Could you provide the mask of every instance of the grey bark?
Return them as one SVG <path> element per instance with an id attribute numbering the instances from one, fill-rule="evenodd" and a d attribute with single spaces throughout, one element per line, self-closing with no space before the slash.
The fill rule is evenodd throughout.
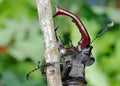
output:
<path id="1" fill-rule="evenodd" d="M 39 23 L 43 34 L 45 47 L 45 56 L 46 62 L 58 62 L 59 58 L 58 60 L 58 50 L 57 43 L 54 31 L 54 27 L 53 23 L 52 12 L 51 1 L 49 0 L 36 0 L 38 13 L 39 19 Z M 62 86 L 60 71 L 60 69 L 59 65 L 56 64 L 55 66 L 48 66 L 47 69 L 46 73 L 47 75 L 47 82 L 48 86 Z"/>

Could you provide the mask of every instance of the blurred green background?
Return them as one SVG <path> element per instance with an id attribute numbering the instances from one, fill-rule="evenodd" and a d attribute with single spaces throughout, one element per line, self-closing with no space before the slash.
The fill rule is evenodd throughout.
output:
<path id="1" fill-rule="evenodd" d="M 37 11 L 36 6 L 36 1 L 34 0 L 0 0 L 0 86 L 47 86 L 46 82 L 46 78 L 41 75 L 40 70 L 38 70 L 31 74 L 30 79 L 26 81 L 26 76 L 25 78 L 26 73 L 36 66 L 38 61 L 42 60 L 43 62 L 44 58 L 44 46 L 42 34 L 39 27 Z M 58 4 L 60 7 L 70 11 L 76 14 L 81 20 L 84 24 L 86 28 L 92 39 L 103 29 L 104 29 L 106 25 L 112 21 L 115 23 L 114 27 L 113 27 L 107 31 L 107 32 L 97 39 L 96 39 L 92 45 L 93 47 L 93 54 L 96 60 L 94 64 L 94 65 L 91 66 L 86 68 L 86 77 L 88 82 L 88 86 L 120 86 L 120 65 L 119 67 L 120 61 L 120 0 L 50 0 L 52 1 L 53 13 L 55 12 L 54 5 L 54 4 Z M 66 45 L 70 45 L 69 44 L 68 38 L 72 40 L 72 41 L 75 47 L 76 46 L 81 37 L 79 32 L 77 28 L 70 18 L 63 16 L 59 16 L 54 19 L 55 25 L 55 26 L 59 26 L 58 35 L 59 35 L 63 38 L 62 39 Z"/>

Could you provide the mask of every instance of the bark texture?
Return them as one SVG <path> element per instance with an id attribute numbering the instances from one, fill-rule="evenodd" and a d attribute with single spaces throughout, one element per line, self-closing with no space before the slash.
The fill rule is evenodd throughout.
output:
<path id="1" fill-rule="evenodd" d="M 58 62 L 58 50 L 57 43 L 54 31 L 54 26 L 53 22 L 52 13 L 51 1 L 49 0 L 36 0 L 38 13 L 39 19 L 39 23 L 43 34 L 45 47 L 45 56 L 46 62 Z M 47 69 L 46 73 L 47 75 L 47 80 L 48 86 L 62 86 L 61 80 L 60 69 L 59 65 L 54 65 L 56 66 L 48 66 Z"/>

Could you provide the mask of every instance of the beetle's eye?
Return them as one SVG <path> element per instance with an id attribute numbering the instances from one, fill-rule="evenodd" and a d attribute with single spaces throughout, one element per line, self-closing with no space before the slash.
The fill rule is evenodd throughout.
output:
<path id="1" fill-rule="evenodd" d="M 90 48 L 84 50 L 83 53 L 85 55 L 90 56 L 91 54 L 92 47 L 88 47 Z"/>
<path id="2" fill-rule="evenodd" d="M 89 52 L 87 51 L 83 53 L 88 56 L 89 54 Z"/>

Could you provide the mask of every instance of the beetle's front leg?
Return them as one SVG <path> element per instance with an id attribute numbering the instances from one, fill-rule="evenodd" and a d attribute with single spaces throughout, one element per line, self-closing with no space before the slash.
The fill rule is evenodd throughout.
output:
<path id="1" fill-rule="evenodd" d="M 61 65 L 65 65 L 67 63 L 65 62 L 46 62 L 48 63 L 43 63 L 40 67 L 41 72 L 43 76 L 46 76 L 46 72 L 44 71 L 47 66 L 53 66 L 57 64 Z M 40 63 L 39 61 L 38 63 Z"/>
<path id="2" fill-rule="evenodd" d="M 67 60 L 66 64 L 63 65 L 62 74 L 62 80 L 64 83 L 65 79 L 66 81 L 67 79 L 72 67 L 72 62 L 68 61 Z"/>
<path id="3" fill-rule="evenodd" d="M 28 79 L 31 73 L 39 69 L 41 70 L 42 75 L 44 75 L 45 77 L 46 74 L 44 70 L 45 67 L 50 65 L 52 64 L 46 63 L 41 63 L 39 60 L 38 63 L 37 67 L 33 69 L 26 74 L 26 78 Z"/>
<path id="4" fill-rule="evenodd" d="M 35 68 L 31 70 L 31 71 L 26 74 L 26 78 L 28 79 L 31 73 L 39 69 L 40 69 L 43 76 L 46 76 L 45 68 L 48 66 L 54 66 L 56 64 L 62 64 L 62 65 L 67 63 L 63 62 L 51 62 L 43 63 L 39 61 L 38 64 L 39 65 Z"/>

